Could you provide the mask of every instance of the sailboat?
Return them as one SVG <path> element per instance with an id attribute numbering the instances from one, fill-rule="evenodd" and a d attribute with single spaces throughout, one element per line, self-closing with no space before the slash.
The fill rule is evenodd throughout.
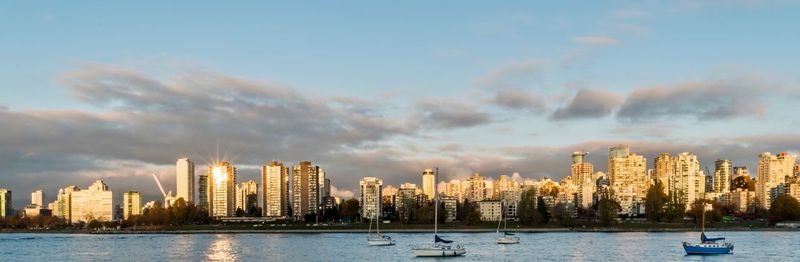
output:
<path id="1" fill-rule="evenodd" d="M 517 236 L 513 233 L 509 233 L 507 230 L 507 218 L 503 215 L 505 215 L 505 211 L 503 208 L 503 211 L 501 215 L 501 221 L 498 222 L 497 233 L 500 234 L 500 228 L 501 222 L 504 226 L 504 229 L 502 235 L 496 239 L 496 243 L 499 244 L 518 244 L 519 242 L 519 237 Z"/>
<path id="2" fill-rule="evenodd" d="M 379 228 L 380 221 L 379 218 L 380 210 L 376 210 L 375 219 L 370 221 L 370 225 L 367 238 L 368 244 L 370 246 L 387 246 L 394 245 L 395 241 L 389 236 L 384 235 L 380 233 Z M 376 223 L 376 234 L 374 235 L 371 234 L 372 222 L 374 220 Z M 380 196 L 375 197 L 380 201 Z M 377 189 L 376 194 L 380 193 Z"/>
<path id="3" fill-rule="evenodd" d="M 704 233 L 704 222 L 706 210 L 705 209 L 705 203 L 704 205 L 702 214 L 701 225 L 701 243 L 693 243 L 683 242 L 682 244 L 684 249 L 687 254 L 692 255 L 728 254 L 733 252 L 734 247 L 733 243 L 724 242 L 725 239 L 724 237 L 712 238 L 708 238 Z M 717 242 L 722 240 L 723 242 Z"/>
<path id="4" fill-rule="evenodd" d="M 434 234 L 434 241 L 432 245 L 428 247 L 421 247 L 413 248 L 413 251 L 416 257 L 450 257 L 461 256 L 467 253 L 462 245 L 452 245 L 452 241 L 443 239 L 438 236 L 438 216 L 439 198 L 438 189 L 434 189 L 435 199 Z M 434 185 L 436 185 L 436 180 L 438 176 L 438 169 L 437 167 L 434 177 Z"/>

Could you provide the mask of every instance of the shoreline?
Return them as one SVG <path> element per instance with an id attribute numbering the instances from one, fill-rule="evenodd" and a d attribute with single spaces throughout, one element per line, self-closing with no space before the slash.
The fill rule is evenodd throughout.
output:
<path id="1" fill-rule="evenodd" d="M 154 234 L 270 234 L 331 234 L 354 233 L 367 233 L 368 229 L 293 229 L 271 230 L 245 229 L 230 229 L 208 230 L 199 229 L 197 230 L 124 230 L 92 231 L 86 230 L 64 231 L 20 230 L 2 230 L 0 233 L 8 233 L 55 234 L 95 234 L 99 235 Z M 615 228 L 520 228 L 509 231 L 517 233 L 668 233 L 699 232 L 699 229 L 691 228 L 657 228 L 637 229 Z M 798 232 L 800 229 L 796 228 L 707 228 L 706 231 L 715 232 Z M 481 228 L 465 228 L 461 229 L 440 229 L 439 233 L 494 233 L 497 229 Z M 431 233 L 431 229 L 422 228 L 418 229 L 393 229 L 381 230 L 385 233 Z"/>

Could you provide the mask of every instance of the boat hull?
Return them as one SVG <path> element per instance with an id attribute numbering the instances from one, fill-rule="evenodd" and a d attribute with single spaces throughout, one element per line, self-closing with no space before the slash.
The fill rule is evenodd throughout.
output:
<path id="1" fill-rule="evenodd" d="M 706 243 L 700 244 L 694 244 L 684 243 L 683 247 L 686 253 L 692 255 L 705 255 L 724 254 L 728 254 L 732 253 L 733 249 L 733 245 L 729 244 Z"/>
<path id="2" fill-rule="evenodd" d="M 519 244 L 519 239 L 517 238 L 498 238 L 496 241 L 497 244 Z"/>
<path id="3" fill-rule="evenodd" d="M 414 249 L 414 253 L 416 257 L 452 257 L 461 256 L 467 253 L 466 252 L 465 249 L 458 249 L 436 248 L 422 248 L 418 249 Z"/>
<path id="4" fill-rule="evenodd" d="M 395 244 L 394 240 L 376 239 L 378 240 L 368 240 L 368 245 L 371 246 L 390 246 Z"/>

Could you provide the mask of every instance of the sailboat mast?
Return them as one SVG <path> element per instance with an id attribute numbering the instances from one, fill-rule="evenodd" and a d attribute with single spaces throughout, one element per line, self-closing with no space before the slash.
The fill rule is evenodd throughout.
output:
<path id="1" fill-rule="evenodd" d="M 438 234 L 438 202 L 439 200 L 437 184 L 438 171 L 438 167 L 437 166 L 436 171 L 434 177 L 434 185 L 435 205 L 435 222 L 434 220 L 435 228 L 435 235 Z"/>
<path id="2" fill-rule="evenodd" d="M 377 209 L 375 214 L 376 226 L 376 234 L 379 235 L 380 235 L 379 229 L 379 225 L 381 221 L 379 219 L 379 212 L 382 212 L 381 203 L 382 205 L 382 199 L 380 198 L 380 194 L 379 189 L 376 189 L 376 193 Z"/>

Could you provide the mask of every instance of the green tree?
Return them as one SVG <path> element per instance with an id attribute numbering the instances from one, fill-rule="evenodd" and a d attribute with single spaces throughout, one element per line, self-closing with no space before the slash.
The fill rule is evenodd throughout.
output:
<path id="1" fill-rule="evenodd" d="M 664 208 L 668 201 L 668 195 L 664 191 L 664 187 L 662 182 L 658 179 L 656 179 L 655 184 L 648 189 L 645 200 L 645 207 L 647 220 L 651 222 L 661 222 L 664 216 Z"/>
<path id="2" fill-rule="evenodd" d="M 740 176 L 735 178 L 732 182 L 731 186 L 731 190 L 734 191 L 737 189 L 742 189 L 748 191 L 755 191 L 755 181 L 754 181 L 749 177 L 751 176 Z"/>
<path id="3" fill-rule="evenodd" d="M 537 205 L 537 209 L 539 214 L 540 219 L 540 223 L 544 224 L 548 223 L 551 217 L 548 206 L 546 204 L 543 197 L 538 197 Z"/>
<path id="4" fill-rule="evenodd" d="M 358 219 L 359 215 L 360 205 L 358 200 L 354 198 L 351 198 L 342 203 L 340 209 L 341 215 L 343 219 L 347 219 L 350 221 L 354 221 Z"/>
<path id="5" fill-rule="evenodd" d="M 782 195 L 777 197 L 771 205 L 769 209 L 769 222 L 774 225 L 777 222 L 789 220 L 790 221 L 795 221 L 800 220 L 800 202 L 792 196 L 786 195 Z"/>
<path id="6" fill-rule="evenodd" d="M 530 226 L 541 222 L 541 216 L 538 211 L 536 207 L 537 202 L 537 198 L 534 189 L 530 189 L 522 192 L 518 206 L 517 213 L 519 220 L 522 225 Z"/>
<path id="7" fill-rule="evenodd" d="M 598 211 L 597 210 L 599 224 L 603 226 L 611 226 L 617 224 L 618 215 L 621 209 L 621 205 L 614 199 L 610 193 L 603 193 L 597 205 Z"/>
<path id="8" fill-rule="evenodd" d="M 413 211 L 413 220 L 415 223 L 424 224 L 432 224 L 434 220 L 434 208 L 430 205 L 424 205 L 417 208 Z"/>

